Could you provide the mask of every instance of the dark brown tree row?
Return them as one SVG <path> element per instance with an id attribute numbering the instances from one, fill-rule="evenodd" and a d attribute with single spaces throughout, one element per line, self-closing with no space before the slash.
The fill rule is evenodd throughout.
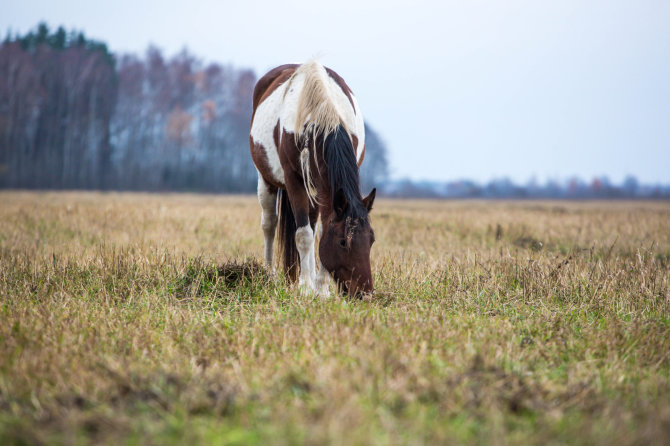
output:
<path id="1" fill-rule="evenodd" d="M 167 60 L 157 48 L 149 48 L 144 56 L 124 55 L 116 59 L 103 43 L 88 40 L 81 34 L 67 33 L 61 28 L 51 34 L 45 24 L 25 36 L 7 37 L 0 47 L 0 188 L 80 188 L 139 190 L 181 190 L 243 192 L 256 190 L 256 173 L 248 153 L 248 130 L 251 111 L 251 94 L 257 78 L 252 71 L 216 64 L 204 64 L 185 50 Z M 365 189 L 387 178 L 388 170 L 384 145 L 369 127 L 363 176 Z"/>
<path id="2" fill-rule="evenodd" d="M 88 41 L 81 35 L 66 35 L 62 28 L 50 35 L 45 25 L 40 25 L 37 31 L 13 40 L 7 39 L 0 48 L 0 185 L 6 187 L 53 188 L 105 187 L 111 169 L 110 124 L 117 96 L 117 84 L 112 57 L 103 44 Z"/>

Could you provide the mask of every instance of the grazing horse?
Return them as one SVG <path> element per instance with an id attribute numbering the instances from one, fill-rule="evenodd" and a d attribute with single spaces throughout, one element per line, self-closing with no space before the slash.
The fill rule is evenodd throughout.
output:
<path id="1" fill-rule="evenodd" d="M 376 188 L 364 199 L 361 195 L 358 170 L 364 158 L 364 121 L 352 91 L 338 74 L 312 60 L 302 65 L 282 65 L 270 71 L 258 81 L 253 94 L 253 111 L 250 132 L 250 152 L 258 172 L 258 198 L 262 208 L 261 225 L 265 239 L 265 262 L 271 268 L 273 261 L 273 244 L 277 227 L 279 252 L 283 259 L 284 272 L 289 279 L 295 281 L 299 269 L 299 286 L 315 290 L 322 296 L 328 295 L 328 286 L 331 275 L 343 293 L 357 295 L 373 292 L 373 284 L 370 263 L 370 250 L 375 237 L 368 217 L 376 194 Z M 319 240 L 319 267 L 317 273 L 315 253 L 315 235 Z"/>

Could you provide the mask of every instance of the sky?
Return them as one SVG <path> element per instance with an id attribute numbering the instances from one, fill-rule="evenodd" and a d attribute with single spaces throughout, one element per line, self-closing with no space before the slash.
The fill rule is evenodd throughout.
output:
<path id="1" fill-rule="evenodd" d="M 383 137 L 389 152 L 392 177 L 442 181 L 466 178 L 483 181 L 504 177 L 520 182 L 604 176 L 617 183 L 630 174 L 645 182 L 670 182 L 670 0 L 565 0 L 445 1 L 284 0 L 280 1 L 150 0 L 81 1 L 71 0 L 0 0 L 0 32 L 27 32 L 39 22 L 84 31 L 88 37 L 106 41 L 113 52 L 143 53 L 151 43 L 171 56 L 185 47 L 205 62 L 228 63 L 254 69 L 259 76 L 281 63 L 301 62 L 315 57 L 339 73 L 354 91 L 367 122 Z"/>

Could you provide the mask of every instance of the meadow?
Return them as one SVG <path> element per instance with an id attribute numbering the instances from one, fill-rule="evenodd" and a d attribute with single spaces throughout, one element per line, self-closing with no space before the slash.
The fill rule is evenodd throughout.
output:
<path id="1" fill-rule="evenodd" d="M 324 301 L 296 289 L 263 268 L 260 210 L 255 197 L 175 194 L 0 192 L 0 444 L 670 444 L 670 202 L 399 201 L 379 199 L 371 217 L 377 241 L 371 252 L 376 294 L 363 302 L 334 295 Z"/>

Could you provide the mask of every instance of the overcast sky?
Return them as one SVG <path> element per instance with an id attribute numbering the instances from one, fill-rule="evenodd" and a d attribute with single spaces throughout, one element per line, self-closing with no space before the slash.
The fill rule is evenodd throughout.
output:
<path id="1" fill-rule="evenodd" d="M 156 44 L 169 56 L 186 47 L 206 62 L 213 61 L 254 68 L 259 75 L 280 63 L 299 62 L 315 56 L 340 73 L 354 90 L 367 121 L 381 134 L 389 149 L 393 177 L 438 180 L 469 178 L 484 181 L 506 175 L 516 181 L 561 179 L 574 175 L 587 179 L 603 174 L 618 182 L 629 173 L 646 182 L 670 182 L 670 0 L 618 0 L 392 1 L 343 0 L 324 2 L 314 0 L 232 1 L 118 0 L 106 2 L 65 0 L 0 0 L 0 31 L 26 32 L 44 19 L 50 26 L 81 29 L 90 37 L 106 41 L 113 51 L 143 53 L 149 44 Z"/>

